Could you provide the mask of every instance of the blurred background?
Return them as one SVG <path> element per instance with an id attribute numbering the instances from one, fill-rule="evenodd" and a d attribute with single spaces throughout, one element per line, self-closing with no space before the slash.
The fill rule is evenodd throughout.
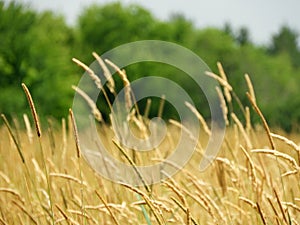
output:
<path id="1" fill-rule="evenodd" d="M 98 1 L 87 0 L 45 1 L 31 0 L 7 1 L 0 0 L 0 112 L 12 117 L 19 117 L 29 109 L 21 87 L 23 81 L 31 91 L 41 117 L 59 119 L 66 117 L 72 104 L 74 92 L 71 87 L 72 84 L 77 84 L 84 72 L 71 61 L 74 56 L 88 65 L 94 61 L 91 53 L 95 51 L 100 55 L 121 44 L 144 39 L 155 39 L 174 42 L 189 48 L 201 57 L 213 71 L 217 72 L 216 62 L 221 62 L 230 82 L 243 103 L 249 105 L 244 92 L 248 89 L 243 74 L 248 73 L 253 81 L 259 105 L 271 126 L 281 127 L 287 131 L 299 130 L 300 116 L 300 97 L 299 93 L 300 81 L 300 15 L 297 11 L 300 7 L 300 2 L 295 0 L 285 1 L 251 1 L 247 2 L 235 0 L 223 1 L 157 1 Z M 205 101 L 198 99 L 199 91 L 193 91 L 193 83 L 181 76 L 178 70 L 148 63 L 126 68 L 129 80 L 133 80 L 145 75 L 145 71 L 159 72 L 168 77 L 177 77 L 176 82 L 190 90 L 200 112 L 209 118 L 209 114 Z M 152 104 L 153 113 L 157 111 L 159 102 Z M 108 109 L 101 104 L 100 110 L 107 115 Z M 165 116 L 172 116 L 172 110 L 165 112 Z"/>

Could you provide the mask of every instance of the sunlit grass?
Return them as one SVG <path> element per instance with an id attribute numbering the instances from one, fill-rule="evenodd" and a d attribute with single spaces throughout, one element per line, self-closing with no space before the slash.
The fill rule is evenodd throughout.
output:
<path id="1" fill-rule="evenodd" d="M 135 187 L 124 184 L 116 184 L 99 176 L 89 166 L 78 151 L 70 118 L 60 123 L 53 123 L 51 129 L 44 128 L 41 136 L 33 135 L 29 128 L 22 130 L 13 126 L 10 133 L 4 125 L 0 130 L 0 224 L 164 224 L 299 224 L 300 218 L 300 172 L 299 134 L 286 134 L 279 130 L 268 131 L 265 124 L 252 124 L 248 114 L 256 111 L 247 109 L 245 115 L 225 114 L 230 122 L 227 127 L 225 139 L 217 158 L 205 172 L 199 172 L 199 164 L 209 137 L 209 126 L 202 130 L 198 145 L 193 156 L 186 166 L 172 178 L 155 185 Z M 121 161 L 130 165 L 150 165 L 165 159 L 176 145 L 179 128 L 172 120 L 168 127 L 168 136 L 159 148 L 159 152 L 137 153 L 113 142 L 113 134 L 109 124 L 99 125 L 98 132 L 113 156 Z M 248 96 L 255 106 L 253 89 Z M 226 82 L 223 91 L 229 92 Z M 239 121 L 245 116 L 246 120 L 245 124 Z M 229 98 L 224 94 L 227 104 Z"/>

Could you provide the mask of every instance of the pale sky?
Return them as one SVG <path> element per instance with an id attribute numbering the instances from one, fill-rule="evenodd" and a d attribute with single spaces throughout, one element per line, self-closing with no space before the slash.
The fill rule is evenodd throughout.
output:
<path id="1" fill-rule="evenodd" d="M 165 19 L 172 13 L 179 12 L 183 14 L 194 22 L 197 27 L 201 28 L 209 26 L 223 27 L 225 22 L 229 22 L 235 29 L 245 25 L 249 30 L 253 41 L 257 43 L 262 44 L 269 42 L 271 35 L 278 31 L 279 27 L 285 24 L 300 32 L 300 0 L 253 0 L 249 1 L 243 0 L 209 0 L 205 1 L 199 0 L 126 0 L 119 1 L 126 4 L 131 3 L 136 3 L 141 5 L 148 9 L 158 18 Z M 85 6 L 95 3 L 103 4 L 114 1 L 110 0 L 15 0 L 21 2 L 26 2 L 34 8 L 40 10 L 50 9 L 65 16 L 68 24 L 75 24 L 76 19 Z"/>

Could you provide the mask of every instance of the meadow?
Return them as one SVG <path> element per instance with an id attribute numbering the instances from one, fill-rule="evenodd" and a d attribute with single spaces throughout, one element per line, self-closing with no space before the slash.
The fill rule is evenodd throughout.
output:
<path id="1" fill-rule="evenodd" d="M 237 114 L 228 111 L 233 91 L 220 64 L 218 62 L 219 74 L 208 74 L 218 80 L 223 88 L 220 92 L 224 116 L 229 121 L 226 130 L 226 134 L 218 156 L 205 172 L 199 172 L 199 163 L 203 155 L 203 149 L 210 135 L 210 127 L 201 118 L 200 113 L 194 112 L 202 122 L 202 135 L 192 158 L 183 169 L 174 176 L 158 184 L 138 187 L 115 183 L 99 176 L 86 162 L 80 151 L 76 134 L 76 125 L 72 119 L 72 110 L 70 116 L 58 122 L 48 119 L 48 126 L 41 129 L 30 94 L 25 85 L 22 86 L 28 98 L 34 116 L 24 114 L 24 120 L 13 119 L 10 123 L 2 113 L 4 124 L 0 129 L 0 224 L 6 225 L 19 224 L 181 224 L 300 224 L 300 147 L 298 142 L 300 135 L 295 133 L 288 134 L 278 129 L 270 129 L 257 104 L 254 90 L 249 76 L 244 76 L 248 86 L 247 94 L 251 107 L 243 107 L 245 113 Z M 133 161 L 131 150 L 112 142 L 113 133 L 109 124 L 99 125 L 99 135 L 106 139 L 114 157 L 133 166 L 137 164 L 152 164 L 165 158 L 176 143 L 176 137 L 181 127 L 176 121 L 169 121 L 168 138 L 153 155 L 136 155 Z M 252 123 L 250 114 L 255 114 L 259 119 L 257 124 Z M 91 73 L 85 65 L 75 60 L 81 66 Z"/>

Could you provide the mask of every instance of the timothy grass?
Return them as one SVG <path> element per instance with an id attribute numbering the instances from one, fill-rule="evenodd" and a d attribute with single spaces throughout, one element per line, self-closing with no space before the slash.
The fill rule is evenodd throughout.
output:
<path id="1" fill-rule="evenodd" d="M 20 124 L 24 123 L 26 130 L 10 125 L 3 114 L 4 125 L 0 130 L 0 224 L 148 224 L 300 224 L 300 157 L 299 134 L 286 134 L 279 130 L 273 130 L 268 127 L 267 120 L 259 109 L 258 102 L 249 75 L 245 75 L 249 90 L 248 98 L 253 110 L 243 106 L 244 115 L 239 115 L 232 111 L 231 102 L 237 100 L 232 87 L 228 82 L 222 65 L 218 62 L 219 74 L 207 73 L 221 83 L 222 90 L 218 90 L 227 124 L 226 136 L 217 158 L 208 169 L 203 172 L 198 171 L 199 163 L 203 155 L 203 146 L 207 144 L 211 131 L 201 115 L 191 104 L 185 103 L 193 112 L 201 122 L 203 131 L 193 156 L 187 165 L 173 177 L 163 182 L 151 186 L 135 187 L 124 184 L 116 184 L 97 175 L 81 156 L 76 126 L 72 111 L 70 109 L 70 118 L 62 120 L 62 125 L 49 123 L 50 129 L 43 129 L 43 135 L 29 90 L 23 85 L 33 113 L 33 121 L 26 114 Z M 99 123 L 99 135 L 110 148 L 111 154 L 119 160 L 130 165 L 149 165 L 162 161 L 170 154 L 177 141 L 181 124 L 175 121 L 170 121 L 166 139 L 153 153 L 134 153 L 114 140 L 110 124 Z M 139 114 L 131 114 L 137 129 L 147 132 L 141 124 L 147 125 L 147 120 Z M 262 124 L 251 124 L 250 113 L 258 113 Z M 124 85 L 129 86 L 126 74 L 119 69 L 120 75 L 124 81 Z M 116 67 L 112 62 L 102 61 L 94 52 L 95 57 L 102 65 L 106 62 L 111 66 Z M 115 93 L 113 81 L 110 81 L 110 92 Z M 32 134 L 32 126 L 36 127 L 37 135 Z M 128 88 L 128 99 L 134 96 Z M 75 60 L 82 68 L 87 69 L 81 62 Z M 159 114 L 163 113 L 162 102 Z M 242 123 L 244 117 L 246 122 Z"/>

